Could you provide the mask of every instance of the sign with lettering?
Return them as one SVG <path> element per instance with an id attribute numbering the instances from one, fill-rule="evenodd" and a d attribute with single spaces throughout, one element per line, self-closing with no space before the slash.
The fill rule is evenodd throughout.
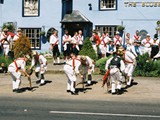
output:
<path id="1" fill-rule="evenodd" d="M 152 2 L 136 2 L 132 1 L 132 2 L 127 0 L 125 1 L 124 2 L 125 7 L 160 7 L 160 1 L 156 2 L 158 1 Z"/>

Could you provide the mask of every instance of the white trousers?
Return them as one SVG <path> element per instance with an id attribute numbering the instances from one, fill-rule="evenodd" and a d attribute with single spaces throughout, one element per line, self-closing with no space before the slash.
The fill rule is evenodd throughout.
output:
<path id="1" fill-rule="evenodd" d="M 73 92 L 75 92 L 74 82 L 76 81 L 76 76 L 74 71 L 72 67 L 66 64 L 65 66 L 64 64 L 64 71 L 68 79 L 67 84 L 67 90 L 69 90 Z"/>
<path id="2" fill-rule="evenodd" d="M 103 45 L 100 44 L 99 46 L 101 53 L 105 55 L 104 58 L 106 55 L 107 48 Z"/>
<path id="3" fill-rule="evenodd" d="M 97 46 L 96 45 L 92 45 L 93 48 L 96 54 L 97 54 Z"/>
<path id="4" fill-rule="evenodd" d="M 12 78 L 12 86 L 13 90 L 16 89 L 18 89 L 20 85 L 21 79 L 21 72 L 17 71 L 16 73 L 16 69 L 13 67 L 8 67 L 8 71 L 9 71 Z"/>
<path id="5" fill-rule="evenodd" d="M 116 89 L 121 89 L 122 84 L 121 86 L 122 79 L 122 75 L 119 70 L 118 68 L 112 68 L 110 71 L 110 77 L 112 84 L 112 91 L 111 89 L 112 93 L 115 93 L 116 91 Z M 117 81 L 117 86 L 116 84 Z"/>
<path id="6" fill-rule="evenodd" d="M 151 47 L 144 47 L 144 53 L 148 53 L 149 54 L 149 58 L 151 54 Z"/>
<path id="7" fill-rule="evenodd" d="M 38 64 L 35 69 L 35 72 L 40 72 L 40 74 L 44 74 L 45 73 L 47 69 L 47 65 L 46 64 L 42 70 L 41 65 Z"/>
<path id="8" fill-rule="evenodd" d="M 129 64 L 126 64 L 125 73 L 127 75 L 128 79 L 127 85 L 131 85 L 132 77 L 132 75 L 136 66 L 131 63 L 127 63 Z"/>
<path id="9" fill-rule="evenodd" d="M 7 56 L 8 56 L 9 50 L 9 45 L 3 45 L 4 55 Z"/>

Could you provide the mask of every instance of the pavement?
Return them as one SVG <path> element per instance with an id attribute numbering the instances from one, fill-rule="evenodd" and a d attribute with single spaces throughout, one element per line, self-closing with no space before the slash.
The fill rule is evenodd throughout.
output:
<path id="1" fill-rule="evenodd" d="M 29 83 L 26 77 L 22 76 L 22 80 L 20 88 L 22 88 L 24 92 L 18 93 L 13 93 L 12 90 L 12 81 L 11 76 L 7 73 L 0 74 L 0 95 L 1 97 L 26 98 L 36 98 L 41 99 L 45 98 L 50 99 L 61 99 L 82 100 L 90 100 L 111 101 L 131 101 L 152 103 L 153 101 L 155 102 L 159 102 L 160 98 L 159 94 L 160 88 L 159 89 L 160 82 L 159 78 L 143 77 L 135 77 L 134 80 L 134 85 L 129 88 L 125 89 L 125 85 L 123 85 L 123 94 L 121 95 L 112 95 L 107 92 L 107 88 L 105 85 L 103 88 L 101 87 L 102 83 L 102 75 L 93 75 L 93 79 L 92 84 L 91 86 L 85 86 L 85 87 L 84 91 L 82 88 L 81 79 L 78 77 L 76 84 L 76 88 L 79 92 L 78 95 L 70 95 L 72 94 L 66 92 L 67 80 L 67 78 L 63 71 L 63 65 L 54 65 L 50 63 L 49 62 L 47 73 L 45 74 L 46 84 L 43 86 L 39 86 L 39 84 L 36 84 L 36 78 L 34 74 L 31 76 L 32 80 L 32 90 L 29 90 Z"/>

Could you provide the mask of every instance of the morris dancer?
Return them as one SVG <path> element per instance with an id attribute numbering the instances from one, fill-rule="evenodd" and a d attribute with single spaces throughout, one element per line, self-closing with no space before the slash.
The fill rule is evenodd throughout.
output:
<path id="1" fill-rule="evenodd" d="M 2 32 L 0 39 L 1 38 L 0 42 L 1 40 L 1 45 L 6 59 L 7 57 L 8 59 L 8 54 L 9 52 L 12 48 L 12 44 L 11 37 L 8 33 L 8 29 L 6 28 L 4 28 L 3 30 L 3 34 Z"/>
<path id="2" fill-rule="evenodd" d="M 46 58 L 42 55 L 39 55 L 36 51 L 33 51 L 32 54 L 32 61 L 30 69 L 33 69 L 34 66 L 36 66 L 35 70 L 35 74 L 38 80 L 35 82 L 38 83 L 40 82 L 40 85 L 44 85 L 45 84 L 45 80 L 44 75 L 46 71 L 47 67 L 47 62 Z"/>
<path id="3" fill-rule="evenodd" d="M 26 63 L 30 58 L 30 56 L 28 55 L 23 56 L 25 57 L 18 58 L 13 62 L 9 65 L 8 70 L 12 78 L 12 84 L 13 92 L 20 92 L 21 90 L 19 88 L 21 81 L 21 74 L 22 74 L 26 75 L 30 80 L 30 75 L 28 75 L 25 69 Z"/>
<path id="4" fill-rule="evenodd" d="M 75 89 L 77 77 L 75 76 L 79 74 L 79 67 L 81 63 L 82 62 L 78 59 L 76 57 L 74 53 L 71 53 L 71 59 L 67 61 L 65 65 L 64 66 L 64 71 L 68 79 L 67 86 L 67 92 L 71 92 L 72 95 L 77 95 L 77 93 Z"/>
<path id="5" fill-rule="evenodd" d="M 81 61 L 81 65 L 79 69 L 81 70 L 79 71 L 83 73 L 80 74 L 84 76 L 81 77 L 85 80 L 83 81 L 86 81 L 86 75 L 88 74 L 87 86 L 88 85 L 90 85 L 92 80 L 92 72 L 94 72 L 94 68 L 95 64 L 94 66 L 94 60 L 93 60 L 88 56 L 80 55 L 82 56 L 78 56 L 78 59 L 79 57 Z"/>
<path id="6" fill-rule="evenodd" d="M 132 80 L 132 75 L 137 63 L 136 60 L 136 56 L 135 56 L 129 51 L 124 50 L 124 48 L 122 47 L 120 47 L 119 50 L 123 51 L 123 59 L 125 63 L 126 69 L 125 67 L 125 72 L 127 79 L 127 85 L 128 87 L 131 86 L 132 82 L 131 84 Z"/>
<path id="7" fill-rule="evenodd" d="M 106 32 L 104 32 L 101 38 L 101 41 L 99 47 L 100 51 L 102 56 L 100 57 L 106 57 L 107 45 L 107 44 L 110 39 L 108 36 L 108 33 Z"/>
<path id="8" fill-rule="evenodd" d="M 115 55 L 108 60 L 107 59 L 105 68 L 107 72 L 106 71 L 107 76 L 109 73 L 111 80 L 111 92 L 113 95 L 116 94 L 122 94 L 122 89 L 121 91 L 122 83 L 122 73 L 120 72 L 124 72 L 125 68 L 125 65 L 123 61 L 120 56 L 121 54 L 122 56 L 122 53 L 120 49 L 119 48 Z M 104 83 L 106 82 L 104 82 L 102 86 L 104 86 Z M 116 86 L 116 82 L 117 80 L 117 84 Z M 104 81 L 106 79 L 105 77 Z M 117 92 L 116 90 L 117 88 Z"/>
<path id="9" fill-rule="evenodd" d="M 147 34 L 145 40 L 144 38 L 141 42 L 142 46 L 144 46 L 144 52 L 149 54 L 149 58 L 151 55 L 151 48 L 153 41 L 153 39 L 151 39 L 149 34 Z"/>
<path id="10" fill-rule="evenodd" d="M 63 38 L 62 45 L 63 43 L 64 54 L 63 52 L 64 56 L 64 62 L 66 62 L 69 58 L 71 50 L 70 44 L 71 38 L 72 37 L 68 34 L 68 30 L 65 30 L 65 35 L 64 33 L 62 40 Z"/>
<path id="11" fill-rule="evenodd" d="M 52 50 L 53 54 L 53 64 L 55 64 L 56 63 L 55 59 L 56 61 L 56 56 L 57 58 L 57 63 L 61 63 L 60 62 L 60 58 L 59 57 L 60 55 L 59 48 L 58 44 L 59 46 L 58 32 L 57 30 L 54 30 L 53 35 L 50 36 L 50 50 Z"/>

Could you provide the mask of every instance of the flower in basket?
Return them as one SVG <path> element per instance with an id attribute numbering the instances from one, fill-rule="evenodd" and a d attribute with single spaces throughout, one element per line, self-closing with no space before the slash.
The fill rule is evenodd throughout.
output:
<path id="1" fill-rule="evenodd" d="M 40 34 L 41 36 L 45 36 L 45 31 L 41 31 Z"/>
<path id="2" fill-rule="evenodd" d="M 124 26 L 120 25 L 118 27 L 117 25 L 117 30 L 120 32 L 124 30 L 126 28 Z"/>

